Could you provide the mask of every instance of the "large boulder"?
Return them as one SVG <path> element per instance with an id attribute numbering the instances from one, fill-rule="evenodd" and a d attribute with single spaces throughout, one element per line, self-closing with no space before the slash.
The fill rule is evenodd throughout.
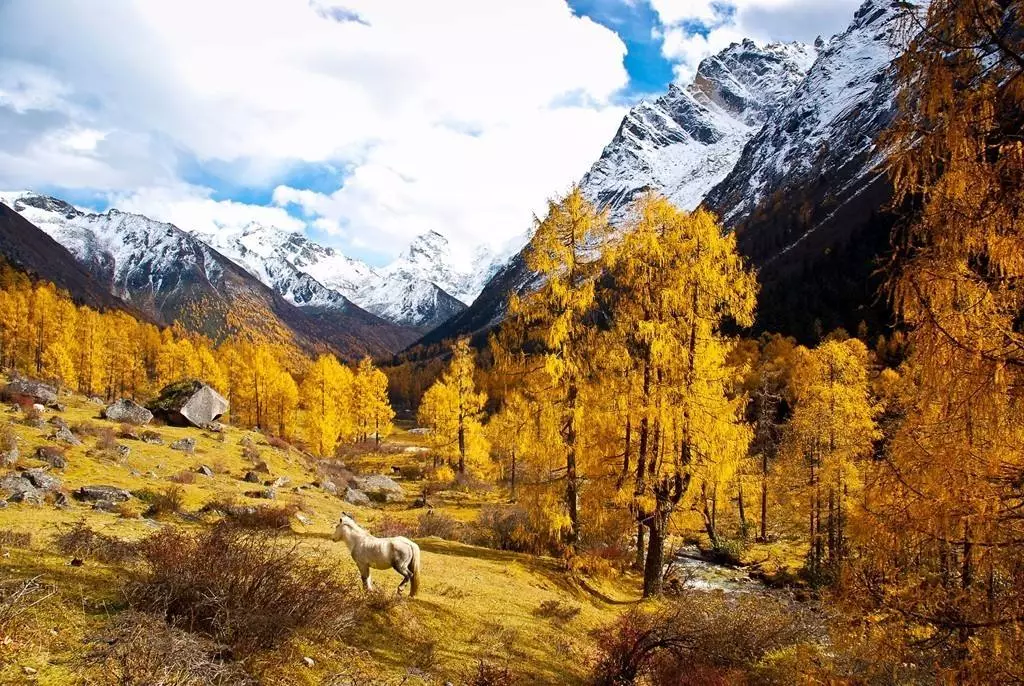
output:
<path id="1" fill-rule="evenodd" d="M 31 399 L 36 403 L 44 405 L 53 405 L 57 403 L 57 392 L 55 388 L 39 381 L 23 378 L 15 378 L 4 387 L 3 394 L 5 399 L 13 399 L 26 398 Z"/>
<path id="2" fill-rule="evenodd" d="M 354 505 L 364 507 L 370 507 L 372 503 L 368 495 L 363 491 L 349 487 L 346 490 L 344 497 L 344 502 Z"/>
<path id="3" fill-rule="evenodd" d="M 217 421 L 229 408 L 228 401 L 207 384 L 199 380 L 187 380 L 168 385 L 161 390 L 159 397 L 146 407 L 171 425 L 203 427 Z"/>
<path id="4" fill-rule="evenodd" d="M 106 419 L 117 422 L 135 425 L 144 425 L 149 423 L 153 417 L 153 413 L 148 409 L 132 400 L 123 398 L 105 408 L 102 414 Z"/>
<path id="5" fill-rule="evenodd" d="M 61 426 L 50 437 L 50 439 L 71 446 L 77 446 L 82 444 L 81 440 L 66 426 Z"/>
<path id="6" fill-rule="evenodd" d="M 374 475 L 355 478 L 355 488 L 363 492 L 373 501 L 381 503 L 392 503 L 404 501 L 405 495 L 402 487 L 389 477 L 381 475 Z"/>
<path id="7" fill-rule="evenodd" d="M 62 481 L 57 477 L 52 475 L 44 469 L 36 468 L 23 471 L 23 477 L 31 483 L 36 488 L 45 491 L 58 491 L 62 486 Z"/>

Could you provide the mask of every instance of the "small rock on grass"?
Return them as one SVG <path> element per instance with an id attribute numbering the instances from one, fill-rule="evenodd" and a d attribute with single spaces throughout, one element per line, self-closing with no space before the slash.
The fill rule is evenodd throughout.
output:
<path id="1" fill-rule="evenodd" d="M 312 657 L 305 656 L 307 657 L 303 657 L 303 662 L 307 667 L 311 668 L 315 666 L 315 662 Z"/>
<path id="2" fill-rule="evenodd" d="M 214 472 L 210 467 L 206 465 L 200 465 L 196 471 L 200 474 L 209 477 L 214 477 Z"/>

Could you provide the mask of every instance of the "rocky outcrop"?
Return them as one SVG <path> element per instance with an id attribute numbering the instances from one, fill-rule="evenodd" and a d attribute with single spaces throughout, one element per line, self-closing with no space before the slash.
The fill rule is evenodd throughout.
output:
<path id="1" fill-rule="evenodd" d="M 177 382 L 169 385 L 161 390 L 159 397 L 148 405 L 149 410 L 169 423 L 178 426 L 186 426 L 190 425 L 201 428 L 218 420 L 229 408 L 229 402 L 210 386 L 201 380 L 194 379 Z"/>
<path id="2" fill-rule="evenodd" d="M 42 382 L 25 378 L 14 378 L 4 388 L 3 393 L 4 399 L 28 398 L 33 402 L 48 406 L 56 404 L 58 398 L 56 389 Z"/>
<path id="3" fill-rule="evenodd" d="M 390 503 L 401 502 L 405 500 L 405 495 L 402 487 L 389 477 L 381 475 L 374 475 L 363 477 L 355 477 L 354 482 L 355 489 L 362 492 L 372 501 L 380 503 Z"/>
<path id="4" fill-rule="evenodd" d="M 121 399 L 104 409 L 103 415 L 107 420 L 139 426 L 147 424 L 152 420 L 153 414 L 150 410 L 130 399 Z"/>

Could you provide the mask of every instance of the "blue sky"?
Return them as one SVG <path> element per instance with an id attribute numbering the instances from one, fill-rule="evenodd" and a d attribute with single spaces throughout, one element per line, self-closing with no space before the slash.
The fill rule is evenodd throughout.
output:
<path id="1" fill-rule="evenodd" d="M 389 261 L 420 233 L 438 231 L 460 250 L 521 240 L 548 199 L 579 179 L 612 137 L 628 107 L 641 98 L 661 94 L 672 80 L 688 81 L 700 60 L 739 39 L 812 41 L 816 34 L 830 35 L 846 26 L 860 0 L 437 0 L 180 0 L 0 0 L 0 25 L 19 27 L 0 42 L 0 188 L 45 191 L 99 211 L 113 206 L 205 232 L 239 227 L 254 221 L 299 231 L 376 265 Z"/>

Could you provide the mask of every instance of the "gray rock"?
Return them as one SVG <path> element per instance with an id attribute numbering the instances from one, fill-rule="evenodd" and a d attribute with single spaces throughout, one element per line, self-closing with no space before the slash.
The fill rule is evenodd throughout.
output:
<path id="1" fill-rule="evenodd" d="M 55 404 L 57 401 L 57 391 L 52 387 L 41 382 L 23 378 L 17 378 L 8 383 L 4 389 L 4 396 L 8 398 L 15 396 L 22 396 L 31 398 L 37 403 L 44 404 Z"/>
<path id="2" fill-rule="evenodd" d="M 248 471 L 243 478 L 243 481 L 250 483 L 261 483 L 260 477 L 256 473 L 252 471 Z"/>
<path id="3" fill-rule="evenodd" d="M 322 485 L 322 489 L 326 492 L 332 495 L 337 495 L 338 490 L 336 484 L 332 481 L 325 481 Z"/>
<path id="4" fill-rule="evenodd" d="M 201 465 L 196 471 L 200 474 L 209 477 L 215 476 L 213 470 L 209 467 L 205 465 Z"/>
<path id="5" fill-rule="evenodd" d="M 118 510 L 117 505 L 114 501 L 106 500 L 99 500 L 92 503 L 92 507 L 94 510 L 112 513 L 116 513 Z"/>
<path id="6" fill-rule="evenodd" d="M 208 431 L 215 433 L 223 433 L 225 429 L 224 425 L 221 423 L 216 421 L 204 423 L 200 428 L 202 428 Z"/>
<path id="7" fill-rule="evenodd" d="M 278 488 L 287 486 L 290 482 L 290 479 L 288 477 L 282 476 L 273 481 L 270 485 Z"/>
<path id="8" fill-rule="evenodd" d="M 101 398 L 97 396 L 91 396 L 87 399 L 91 404 L 101 405 L 105 405 L 105 401 Z"/>
<path id="9" fill-rule="evenodd" d="M 64 469 L 67 465 L 66 458 L 61 450 L 53 446 L 42 446 L 37 449 L 35 457 L 39 460 L 48 464 L 52 467 L 58 469 Z"/>
<path id="10" fill-rule="evenodd" d="M 228 401 L 207 384 L 199 380 L 187 380 L 170 384 L 161 390 L 159 398 L 148 405 L 151 409 L 171 424 L 182 426 L 192 425 L 201 428 L 205 425 L 217 421 L 229 408 Z"/>
<path id="11" fill-rule="evenodd" d="M 253 471 L 260 473 L 269 474 L 270 472 L 269 466 L 264 460 L 254 465 Z"/>
<path id="12" fill-rule="evenodd" d="M 114 449 L 114 451 L 119 457 L 123 458 L 127 458 L 130 454 L 131 450 L 130 447 L 122 444 L 117 444 Z"/>
<path id="13" fill-rule="evenodd" d="M 381 475 L 373 475 L 365 477 L 356 477 L 355 482 L 355 487 L 366 494 L 372 501 L 386 503 L 404 502 L 405 496 L 402 487 L 389 477 Z"/>
<path id="14" fill-rule="evenodd" d="M 74 435 L 68 427 L 64 426 L 57 429 L 57 430 L 49 439 L 72 446 L 78 446 L 83 443 Z"/>
<path id="15" fill-rule="evenodd" d="M 275 500 L 277 497 L 277 490 L 273 487 L 269 487 L 261 490 L 248 491 L 244 494 L 248 497 Z"/>
<path id="16" fill-rule="evenodd" d="M 171 449 L 178 450 L 190 453 L 194 453 L 196 444 L 195 438 L 187 437 L 174 441 L 170 446 Z"/>
<path id="17" fill-rule="evenodd" d="M 36 488 L 45 491 L 54 491 L 58 490 L 62 487 L 62 483 L 60 479 L 43 469 L 37 468 L 27 470 L 23 473 L 23 477 L 31 483 Z"/>
<path id="18" fill-rule="evenodd" d="M 125 502 L 129 500 L 132 496 L 127 490 L 107 485 L 91 485 L 80 487 L 74 494 L 76 498 L 80 500 L 96 502 L 96 501 Z"/>
<path id="19" fill-rule="evenodd" d="M 68 496 L 63 492 L 57 492 L 54 497 L 54 506 L 60 508 L 65 508 L 70 507 L 70 502 Z"/>
<path id="20" fill-rule="evenodd" d="M 8 501 L 18 503 L 22 502 L 39 505 L 43 504 L 44 500 L 44 492 L 34 488 L 30 488 L 12 494 L 8 499 Z"/>
<path id="21" fill-rule="evenodd" d="M 61 428 L 69 428 L 69 426 L 64 418 L 54 415 L 48 421 L 48 423 L 56 427 Z"/>
<path id="22" fill-rule="evenodd" d="M 103 415 L 107 420 L 135 425 L 144 425 L 149 423 L 153 417 L 153 413 L 146 408 L 130 399 L 123 398 L 104 409 Z"/>
<path id="23" fill-rule="evenodd" d="M 57 412 L 62 412 L 66 411 L 66 406 L 60 403 L 54 403 L 48 406 Z"/>
<path id="24" fill-rule="evenodd" d="M 5 451 L 0 451 L 0 463 L 6 466 L 11 466 L 17 463 L 20 456 L 19 448 L 15 447 Z"/>
<path id="25" fill-rule="evenodd" d="M 0 478 L 0 489 L 12 496 L 23 491 L 36 490 L 35 486 L 21 473 L 15 472 L 11 472 Z"/>
<path id="26" fill-rule="evenodd" d="M 153 431 L 145 431 L 140 435 L 140 440 L 145 443 L 155 445 L 163 445 L 164 442 L 160 435 Z"/>
<path id="27" fill-rule="evenodd" d="M 346 490 L 344 497 L 344 502 L 357 506 L 368 507 L 372 506 L 372 502 L 367 494 L 360 490 L 349 487 Z"/>

